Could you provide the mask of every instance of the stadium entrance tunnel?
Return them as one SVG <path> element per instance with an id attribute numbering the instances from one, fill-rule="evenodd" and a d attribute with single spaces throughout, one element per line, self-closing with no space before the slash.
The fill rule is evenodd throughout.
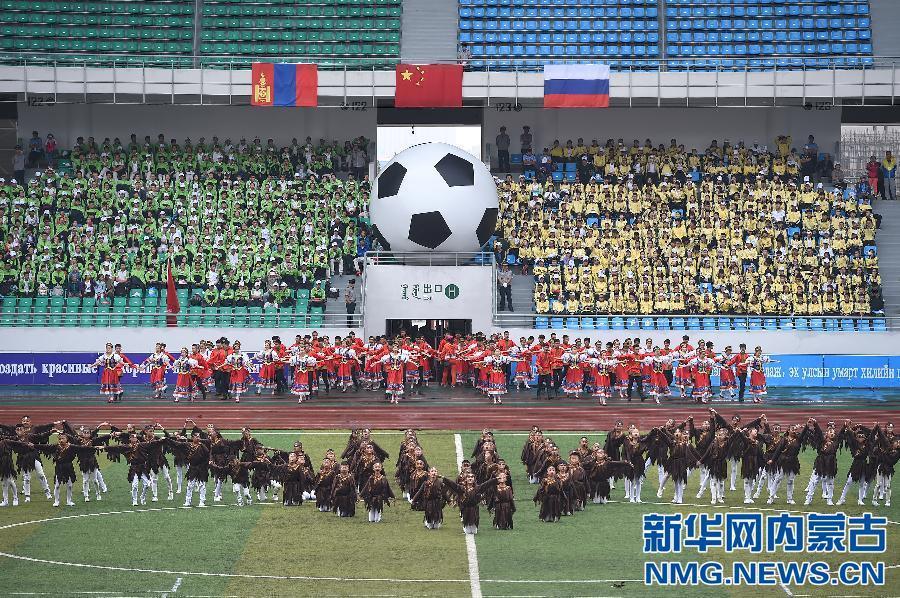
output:
<path id="1" fill-rule="evenodd" d="M 386 322 L 386 333 L 389 338 L 394 338 L 402 331 L 414 338 L 422 336 L 435 347 L 443 335 L 450 334 L 455 336 L 462 335 L 469 335 L 472 331 L 472 319 L 428 320 L 389 319 Z"/>

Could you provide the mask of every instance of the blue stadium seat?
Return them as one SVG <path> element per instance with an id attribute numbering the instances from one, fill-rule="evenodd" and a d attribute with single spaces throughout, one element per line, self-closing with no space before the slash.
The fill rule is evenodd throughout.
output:
<path id="1" fill-rule="evenodd" d="M 704 317 L 702 320 L 702 330 L 717 330 L 717 324 L 715 319 L 711 317 Z"/>
<path id="2" fill-rule="evenodd" d="M 672 325 L 672 330 L 685 330 L 685 319 L 681 317 L 676 317 L 671 319 Z"/>
<path id="3" fill-rule="evenodd" d="M 840 320 L 840 329 L 843 331 L 855 331 L 855 324 L 853 319 L 845 318 Z"/>
<path id="4" fill-rule="evenodd" d="M 809 324 L 807 318 L 796 318 L 794 323 L 796 330 L 808 330 Z"/>
<path id="5" fill-rule="evenodd" d="M 657 317 L 656 320 L 656 326 L 658 330 L 669 330 L 671 326 L 670 318 L 666 317 Z"/>
<path id="6" fill-rule="evenodd" d="M 586 330 L 591 330 L 595 329 L 594 319 L 590 317 L 582 317 L 580 324 L 580 328 Z"/>
<path id="7" fill-rule="evenodd" d="M 762 329 L 762 322 L 761 318 L 755 317 L 751 317 L 753 318 L 749 318 L 748 325 L 748 330 L 758 330 Z"/>
<path id="8" fill-rule="evenodd" d="M 887 330 L 885 318 L 877 318 L 873 320 L 872 327 L 873 331 L 885 331 Z"/>
<path id="9" fill-rule="evenodd" d="M 775 318 L 764 318 L 764 327 L 766 330 L 773 331 L 778 329 L 778 325 Z"/>
<path id="10" fill-rule="evenodd" d="M 690 330 L 700 330 L 701 328 L 700 319 L 696 317 L 688 317 L 687 320 L 687 328 Z"/>
<path id="11" fill-rule="evenodd" d="M 625 327 L 629 330 L 641 330 L 641 321 L 636 317 L 630 317 L 626 319 Z"/>
<path id="12" fill-rule="evenodd" d="M 652 317 L 645 317 L 641 319 L 640 328 L 644 330 L 651 330 L 655 329 L 654 320 Z"/>
<path id="13" fill-rule="evenodd" d="M 778 328 L 782 330 L 790 330 L 795 328 L 794 323 L 791 318 L 779 318 L 778 323 Z"/>
<path id="14" fill-rule="evenodd" d="M 564 322 L 562 317 L 555 317 L 551 318 L 551 328 L 556 329 L 563 329 L 564 327 Z"/>
<path id="15" fill-rule="evenodd" d="M 545 329 L 549 327 L 549 319 L 546 317 L 536 317 L 534 323 L 536 329 Z"/>
<path id="16" fill-rule="evenodd" d="M 567 317 L 565 320 L 565 327 L 571 329 L 579 329 L 580 325 L 580 320 L 576 317 Z"/>
<path id="17" fill-rule="evenodd" d="M 597 317 L 595 320 L 596 329 L 601 330 L 608 330 L 610 327 L 609 317 Z"/>
<path id="18" fill-rule="evenodd" d="M 611 330 L 621 330 L 625 329 L 625 322 L 623 318 L 618 316 L 611 319 Z"/>

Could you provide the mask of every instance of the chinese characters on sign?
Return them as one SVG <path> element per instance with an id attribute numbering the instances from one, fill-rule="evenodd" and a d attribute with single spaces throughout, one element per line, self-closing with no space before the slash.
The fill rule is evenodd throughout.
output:
<path id="1" fill-rule="evenodd" d="M 424 283 L 408 284 L 405 283 L 400 285 L 401 289 L 401 300 L 408 301 L 412 300 L 425 301 L 432 301 L 435 297 L 439 298 L 443 296 L 451 300 L 456 299 L 460 293 L 459 287 L 455 283 L 443 284 Z"/>
<path id="2" fill-rule="evenodd" d="M 781 586 L 788 594 L 787 585 L 880 586 L 885 584 L 885 562 L 863 560 L 863 556 L 886 553 L 888 518 L 865 513 L 859 515 L 785 512 L 771 515 L 749 512 L 725 512 L 727 513 L 647 514 L 643 517 L 643 551 L 655 560 L 644 562 L 644 581 L 645 585 L 676 586 L 714 585 L 723 586 Z M 740 560 L 721 562 L 709 550 L 723 550 Z M 703 560 L 684 560 L 684 553 L 696 552 Z M 659 560 L 659 554 L 683 555 L 675 560 Z M 827 554 L 841 555 L 837 562 L 823 560 Z M 770 554 L 772 560 L 766 560 L 761 554 Z M 853 560 L 852 555 L 860 555 L 860 560 Z M 800 553 L 808 556 L 795 560 Z"/>

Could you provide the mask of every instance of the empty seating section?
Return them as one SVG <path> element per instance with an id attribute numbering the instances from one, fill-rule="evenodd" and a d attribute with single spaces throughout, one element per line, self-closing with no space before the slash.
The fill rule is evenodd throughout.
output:
<path id="1" fill-rule="evenodd" d="M 666 0 L 664 14 L 658 14 L 657 0 L 459 0 L 459 41 L 470 49 L 473 68 L 536 67 L 548 62 L 580 59 L 603 60 L 618 68 L 637 68 L 655 67 L 663 55 L 671 68 L 813 68 L 869 65 L 873 63 L 869 0 Z"/>
<path id="2" fill-rule="evenodd" d="M 781 68 L 846 66 L 855 67 L 873 62 L 869 0 L 667 0 L 665 46 L 668 59 L 676 61 L 675 67 L 688 65 L 703 67 L 727 67 Z"/>
<path id="3" fill-rule="evenodd" d="M 365 58 L 383 58 L 382 65 L 397 62 L 400 50 L 400 32 L 401 0 L 322 0 L 310 2 L 281 1 L 250 3 L 239 0 L 204 0 L 200 50 L 203 55 L 222 56 L 222 61 L 229 61 L 225 56 L 237 56 L 236 62 L 252 63 L 254 57 L 300 57 L 325 64 L 372 66 L 372 61 L 359 60 Z M 218 61 L 214 58 L 203 61 L 207 63 Z"/>
<path id="4" fill-rule="evenodd" d="M 459 0 L 459 41 L 470 48 L 473 68 L 479 68 L 489 64 L 493 68 L 509 67 L 513 64 L 535 67 L 559 59 L 605 60 L 614 66 L 656 67 L 660 53 L 657 0 Z"/>
<path id="5" fill-rule="evenodd" d="M 65 58 L 74 53 L 95 54 L 120 54 L 124 56 L 105 56 L 106 61 L 141 62 L 148 60 L 147 56 L 160 54 L 189 56 L 193 51 L 194 1 L 166 1 L 122 0 L 111 2 L 87 0 L 79 2 L 14 0 L 3 0 L 0 12 L 0 50 L 32 52 L 42 56 L 48 54 Z"/>

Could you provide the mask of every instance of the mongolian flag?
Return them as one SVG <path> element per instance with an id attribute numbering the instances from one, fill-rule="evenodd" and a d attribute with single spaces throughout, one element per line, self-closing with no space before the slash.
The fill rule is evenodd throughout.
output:
<path id="1" fill-rule="evenodd" d="M 544 108 L 604 108 L 609 106 L 610 76 L 610 69 L 608 65 L 568 64 L 544 65 Z"/>
<path id="2" fill-rule="evenodd" d="M 395 99 L 394 106 L 400 108 L 417 107 L 462 107 L 462 89 L 463 67 L 459 65 L 432 64 L 423 65 L 397 64 L 396 69 Z"/>
<path id="3" fill-rule="evenodd" d="M 318 81 L 316 64 L 262 63 L 254 63 L 252 67 L 251 90 L 251 105 L 256 106 L 288 106 L 311 107 L 317 106 Z"/>

